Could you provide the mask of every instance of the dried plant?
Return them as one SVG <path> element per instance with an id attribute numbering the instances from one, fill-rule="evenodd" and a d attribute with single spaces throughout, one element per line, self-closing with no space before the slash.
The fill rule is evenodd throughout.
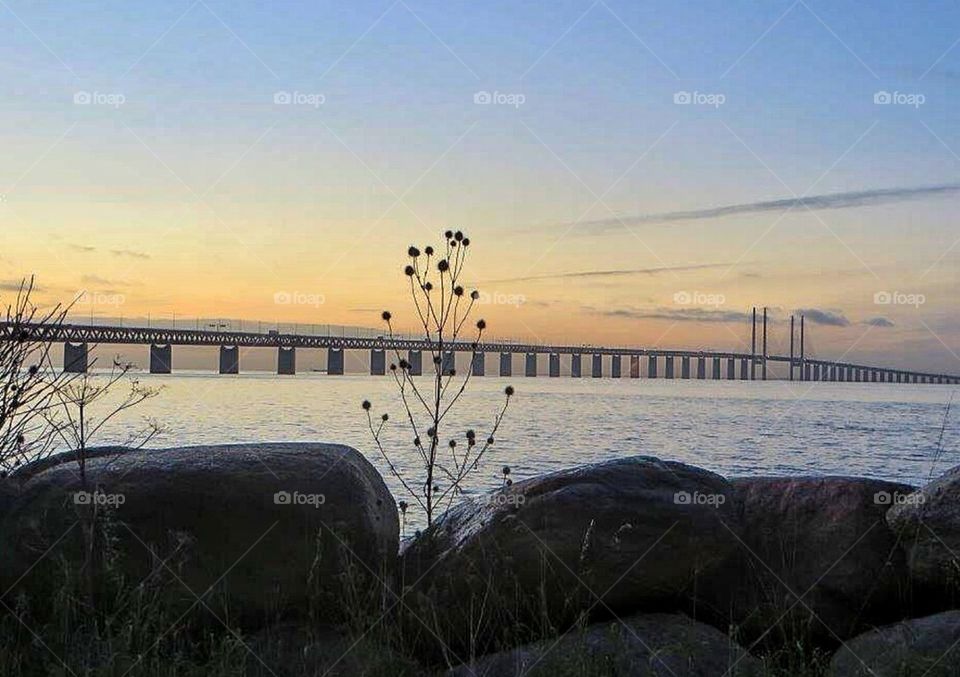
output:
<path id="1" fill-rule="evenodd" d="M 417 480 L 408 480 L 398 468 L 384 446 L 382 434 L 390 416 L 385 413 L 375 422 L 370 401 L 364 401 L 363 406 L 375 444 L 391 472 L 426 515 L 428 526 L 432 525 L 439 510 L 448 510 L 454 497 L 462 492 L 463 481 L 492 447 L 514 391 L 510 385 L 505 390 L 505 399 L 486 437 L 479 437 L 473 429 L 465 431 L 461 446 L 453 436 L 443 445 L 441 433 L 454 407 L 465 392 L 472 375 L 473 369 L 458 377 L 453 358 L 456 349 L 464 348 L 461 338 L 480 292 L 474 290 L 467 294 L 461 282 L 471 240 L 459 232 L 446 231 L 442 254 L 427 246 L 423 251 L 412 245 L 407 252 L 410 261 L 404 268 L 419 325 L 426 340 L 433 367 L 432 373 L 428 372 L 429 385 L 415 381 L 412 365 L 396 351 L 396 362 L 390 365 L 390 372 L 396 382 L 413 438 L 412 442 L 421 462 L 423 475 Z M 469 344 L 472 365 L 477 358 L 486 323 L 482 318 L 473 325 L 477 333 Z M 395 338 L 391 312 L 383 311 L 389 339 Z M 407 505 L 404 500 L 398 503 L 405 521 Z"/>
<path id="2" fill-rule="evenodd" d="M 0 475 L 8 474 L 22 465 L 42 458 L 52 453 L 57 441 L 53 428 L 49 425 L 47 416 L 58 403 L 56 396 L 61 389 L 67 387 L 76 375 L 58 371 L 53 367 L 50 355 L 51 343 L 43 337 L 54 332 L 64 323 L 68 309 L 58 305 L 48 310 L 41 310 L 31 300 L 34 290 L 34 279 L 21 281 L 13 302 L 7 305 L 0 331 Z"/>

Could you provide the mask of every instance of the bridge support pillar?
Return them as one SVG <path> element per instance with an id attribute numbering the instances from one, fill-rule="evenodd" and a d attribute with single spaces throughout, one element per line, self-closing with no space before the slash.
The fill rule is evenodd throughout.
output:
<path id="1" fill-rule="evenodd" d="M 527 353 L 525 356 L 525 377 L 537 377 L 537 353 Z"/>
<path id="2" fill-rule="evenodd" d="M 611 378 L 621 378 L 622 366 L 622 359 L 621 355 L 613 355 L 611 358 Z"/>
<path id="3" fill-rule="evenodd" d="M 421 376 L 423 368 L 423 359 L 422 351 L 418 350 L 409 350 L 407 360 L 409 364 L 408 373 L 412 376 Z"/>
<path id="4" fill-rule="evenodd" d="M 551 353 L 549 356 L 549 376 L 554 378 L 560 376 L 560 355 L 556 353 Z"/>
<path id="5" fill-rule="evenodd" d="M 681 374 L 683 379 L 689 379 L 691 375 L 690 366 L 690 358 L 687 356 L 683 356 L 681 359 Z"/>
<path id="6" fill-rule="evenodd" d="M 455 374 L 455 352 L 447 350 L 449 351 L 443 351 L 442 358 L 442 375 L 449 376 Z"/>
<path id="7" fill-rule="evenodd" d="M 640 355 L 630 355 L 630 378 L 635 379 L 640 378 Z"/>
<path id="8" fill-rule="evenodd" d="M 674 357 L 669 355 L 665 357 L 665 378 L 670 379 L 674 379 Z"/>
<path id="9" fill-rule="evenodd" d="M 576 378 L 582 377 L 582 354 L 572 354 L 571 357 L 571 377 Z"/>
<path id="10" fill-rule="evenodd" d="M 219 373 L 224 374 L 239 374 L 239 349 L 237 345 L 232 346 L 220 346 L 219 353 Z"/>
<path id="11" fill-rule="evenodd" d="M 701 380 L 706 378 L 706 359 L 703 357 L 698 357 L 697 366 L 697 378 Z"/>
<path id="12" fill-rule="evenodd" d="M 655 355 L 648 355 L 648 378 L 658 378 L 658 357 Z"/>
<path id="13" fill-rule="evenodd" d="M 727 380 L 736 380 L 736 362 L 735 358 L 727 358 Z"/>
<path id="14" fill-rule="evenodd" d="M 512 354 L 508 352 L 500 352 L 500 362 L 499 375 L 502 377 L 508 377 L 512 376 Z"/>
<path id="15" fill-rule="evenodd" d="M 749 380 L 750 376 L 750 365 L 749 367 L 750 360 L 747 358 L 742 358 L 740 365 L 740 380 Z"/>
<path id="16" fill-rule="evenodd" d="M 471 372 L 473 376 L 485 376 L 485 353 L 481 351 L 473 354 L 471 360 Z"/>
<path id="17" fill-rule="evenodd" d="M 296 349 L 293 347 L 286 347 L 282 346 L 278 348 L 277 374 L 282 375 L 296 375 Z"/>
<path id="18" fill-rule="evenodd" d="M 64 366 L 63 371 L 70 373 L 86 373 L 88 366 L 88 343 L 76 343 L 66 342 L 64 345 Z"/>
<path id="19" fill-rule="evenodd" d="M 386 371 L 386 354 L 384 349 L 375 348 L 370 350 L 370 375 L 385 375 Z"/>
<path id="20" fill-rule="evenodd" d="M 172 357 L 172 346 L 168 344 L 165 345 L 151 344 L 149 354 L 149 370 L 151 374 L 167 374 L 171 373 Z"/>
<path id="21" fill-rule="evenodd" d="M 602 354 L 594 354 L 592 357 L 592 378 L 601 378 L 603 374 Z"/>
<path id="22" fill-rule="evenodd" d="M 327 375 L 344 375 L 344 350 L 341 348 L 329 348 L 327 358 Z"/>
<path id="23" fill-rule="evenodd" d="M 712 380 L 720 380 L 721 378 L 722 367 L 721 366 L 721 358 L 714 356 L 712 364 Z"/>

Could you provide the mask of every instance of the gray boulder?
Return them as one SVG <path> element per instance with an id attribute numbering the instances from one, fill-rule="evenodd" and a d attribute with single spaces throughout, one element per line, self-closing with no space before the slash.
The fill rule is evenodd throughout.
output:
<path id="1" fill-rule="evenodd" d="M 828 673 L 830 677 L 955 677 L 960 676 L 960 611 L 954 610 L 922 618 L 909 620 L 865 633 L 845 643 L 835 654 L 830 664 Z"/>
<path id="2" fill-rule="evenodd" d="M 573 630 L 559 638 L 543 641 L 509 651 L 485 656 L 468 665 L 463 665 L 448 672 L 448 677 L 547 677 L 570 674 L 599 675 L 617 675 L 623 677 L 732 677 L 760 674 L 760 662 L 716 629 L 677 614 L 644 614 L 590 626 L 582 630 Z"/>
<path id="3" fill-rule="evenodd" d="M 684 464 L 639 456 L 566 470 L 520 482 L 498 492 L 465 500 L 411 543 L 402 554 L 403 582 L 425 618 L 441 618 L 430 631 L 442 637 L 449 646 L 489 647 L 515 641 L 511 628 L 533 628 L 544 637 L 584 616 L 679 608 L 703 575 L 723 563 L 738 546 L 734 533 L 738 528 L 731 485 L 719 475 Z"/>
<path id="4" fill-rule="evenodd" d="M 892 507 L 887 514 L 887 522 L 900 538 L 907 553 L 907 560 L 919 607 L 932 611 L 960 606 L 960 465 Z"/>
<path id="5" fill-rule="evenodd" d="M 733 479 L 742 527 L 742 543 L 737 556 L 722 573 L 705 584 L 702 611 L 738 626 L 740 639 L 778 643 L 811 639 L 833 645 L 873 625 L 901 618 L 907 584 L 905 557 L 883 516 L 896 497 L 910 494 L 912 486 L 855 477 L 760 477 Z"/>
<path id="6" fill-rule="evenodd" d="M 273 443 L 95 452 L 87 462 L 86 479 L 82 480 L 72 456 L 62 456 L 31 474 L 19 476 L 20 492 L 0 522 L 0 581 L 37 592 L 54 579 L 60 569 L 54 564 L 62 558 L 75 570 L 97 561 L 121 573 L 129 585 L 161 576 L 172 581 L 165 599 L 172 607 L 212 611 L 235 620 L 289 611 L 305 611 L 313 601 L 336 603 L 349 570 L 371 579 L 359 589 L 387 580 L 395 566 L 399 526 L 395 504 L 381 476 L 361 454 L 348 446 L 316 443 L 277 444 Z M 92 541 L 96 551 L 93 561 L 82 546 Z M 89 529 L 95 513 L 98 530 Z"/>

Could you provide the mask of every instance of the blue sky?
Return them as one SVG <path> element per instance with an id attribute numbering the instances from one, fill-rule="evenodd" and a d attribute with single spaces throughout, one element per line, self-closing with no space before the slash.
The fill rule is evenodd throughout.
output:
<path id="1" fill-rule="evenodd" d="M 363 323 L 356 310 L 396 299 L 396 280 L 386 275 L 405 246 L 455 224 L 475 234 L 478 283 L 571 273 L 638 270 L 638 274 L 510 282 L 501 291 L 532 300 L 525 309 L 490 308 L 503 332 L 541 338 L 688 345 L 742 341 L 742 326 L 671 305 L 678 290 L 721 294 L 729 311 L 765 304 L 782 311 L 816 307 L 845 317 L 847 326 L 824 326 L 819 348 L 837 355 L 872 357 L 906 345 L 915 366 L 958 371 L 956 193 L 873 200 L 837 209 L 783 209 L 698 219 L 634 219 L 806 196 L 949 185 L 959 182 L 960 134 L 956 121 L 960 78 L 960 6 L 951 2 L 482 2 L 172 2 L 158 5 L 5 1 L 0 7 L 0 107 L 6 152 L 0 163 L 4 280 L 35 271 L 53 296 L 91 286 L 122 292 L 127 313 L 205 313 L 214 308 L 270 319 Z M 279 288 L 321 293 L 325 308 L 277 308 L 270 300 Z M 924 295 L 923 307 L 875 307 L 872 295 L 887 289 Z M 300 96 L 301 104 L 275 104 L 278 91 Z M 478 91 L 500 96 L 501 103 L 476 104 Z M 874 103 L 880 91 L 900 97 L 890 105 Z M 681 94 L 720 105 L 675 103 Z M 879 315 L 894 326 L 864 330 Z M 93 104 L 74 103 L 78 92 L 93 96 Z"/>

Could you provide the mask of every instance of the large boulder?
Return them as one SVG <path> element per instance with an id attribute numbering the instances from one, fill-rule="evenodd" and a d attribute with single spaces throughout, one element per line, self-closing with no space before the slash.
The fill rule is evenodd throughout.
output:
<path id="1" fill-rule="evenodd" d="M 917 606 L 920 610 L 937 611 L 960 606 L 960 465 L 916 492 L 893 505 L 887 513 L 887 522 L 900 538 L 905 549 Z"/>
<path id="2" fill-rule="evenodd" d="M 907 581 L 905 557 L 883 517 L 891 504 L 914 489 L 908 485 L 854 477 L 756 477 L 733 479 L 743 538 L 737 556 L 720 575 L 705 583 L 700 613 L 736 625 L 739 639 L 777 644 L 813 641 L 832 646 L 874 624 L 901 619 Z"/>
<path id="3" fill-rule="evenodd" d="M 732 677 L 761 674 L 759 661 L 715 628 L 699 623 L 679 614 L 647 614 L 632 616 L 572 631 L 558 638 L 483 657 L 468 665 L 463 665 L 448 672 L 448 677 L 551 677 L 555 675 L 617 675 L 623 677 L 717 677 L 721 675 Z"/>
<path id="4" fill-rule="evenodd" d="M 0 576 L 4 589 L 16 582 L 16 590 L 30 590 L 38 601 L 66 567 L 72 571 L 119 572 L 128 586 L 164 577 L 172 581 L 164 600 L 172 608 L 208 610 L 238 623 L 288 611 L 303 611 L 329 602 L 332 614 L 345 585 L 371 590 L 388 579 L 396 563 L 399 525 L 395 504 L 381 476 L 359 452 L 347 446 L 315 443 L 274 443 L 91 452 L 83 479 L 71 454 L 19 476 L 20 493 L 0 522 Z M 347 579 L 360 575 L 365 582 Z"/>
<path id="5" fill-rule="evenodd" d="M 737 547 L 737 524 L 731 485 L 719 475 L 681 463 L 639 456 L 561 471 L 520 482 L 492 494 L 464 500 L 406 547 L 402 555 L 403 583 L 418 617 L 431 620 L 426 639 L 437 635 L 450 647 L 468 647 L 472 654 L 516 645 L 518 631 L 534 638 L 552 635 L 584 616 L 600 617 L 618 613 L 679 608 L 702 576 L 722 563 Z"/>
<path id="6" fill-rule="evenodd" d="M 960 611 L 953 610 L 922 618 L 913 619 L 868 632 L 845 643 L 835 654 L 830 664 L 828 673 L 829 677 L 956 677 L 960 672 Z"/>

